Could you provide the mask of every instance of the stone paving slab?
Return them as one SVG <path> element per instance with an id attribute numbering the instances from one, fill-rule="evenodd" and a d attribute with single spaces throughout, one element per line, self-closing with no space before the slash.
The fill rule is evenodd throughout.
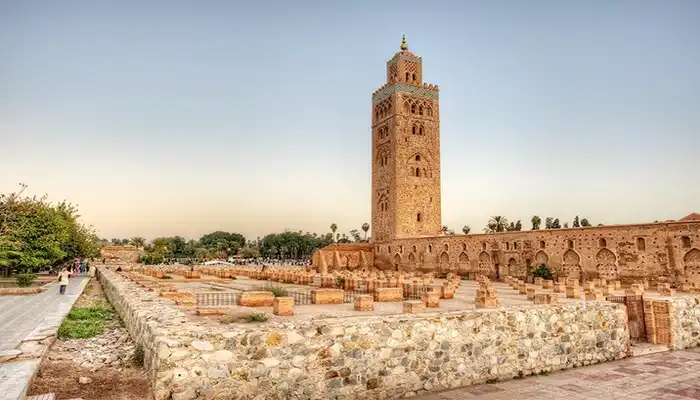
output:
<path id="1" fill-rule="evenodd" d="M 530 377 L 498 383 L 472 386 L 436 393 L 424 394 L 414 398 L 418 400 L 448 400 L 469 399 L 492 400 L 521 400 L 530 399 L 545 400 L 549 399 L 600 400 L 679 400 L 700 399 L 700 348 L 687 350 L 659 353 L 570 370 L 553 373 L 547 376 Z"/>
<path id="2" fill-rule="evenodd" d="M 0 296 L 0 352 L 7 353 L 16 348 L 22 349 L 25 345 L 36 344 L 33 341 L 56 335 L 58 328 L 84 289 L 90 279 L 86 277 L 72 278 L 65 295 L 60 295 L 57 282 L 49 284 L 48 290 L 40 294 L 17 296 Z M 40 358 L 12 360 L 0 364 L 0 400 L 21 400 L 25 398 L 27 389 L 41 362 Z M 26 339 L 30 342 L 23 343 Z"/>

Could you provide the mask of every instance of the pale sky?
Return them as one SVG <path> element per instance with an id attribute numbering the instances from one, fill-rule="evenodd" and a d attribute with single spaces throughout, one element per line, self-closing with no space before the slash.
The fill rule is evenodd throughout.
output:
<path id="1" fill-rule="evenodd" d="M 570 222 L 577 213 L 595 224 L 629 223 L 676 219 L 700 208 L 700 0 L 474 1 L 99 1 L 5 0 L 0 2 L 0 193 L 14 190 L 19 181 L 28 184 L 32 192 L 79 204 L 85 221 L 94 225 L 102 237 L 181 235 L 192 239 L 214 230 L 238 231 L 250 238 L 287 229 L 325 233 L 334 221 L 344 233 L 370 221 L 370 147 L 371 93 L 384 83 L 386 62 L 399 48 L 401 33 L 406 33 L 410 49 L 424 59 L 424 80 L 440 85 L 443 223 L 458 231 L 466 223 L 480 233 L 492 214 L 529 224 L 531 215 L 552 216 Z"/>

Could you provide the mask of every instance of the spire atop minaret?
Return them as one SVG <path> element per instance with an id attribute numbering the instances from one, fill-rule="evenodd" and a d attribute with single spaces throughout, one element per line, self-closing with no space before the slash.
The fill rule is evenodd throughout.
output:
<path id="1" fill-rule="evenodd" d="M 400 48 L 403 52 L 404 51 L 408 50 L 408 46 L 406 41 L 406 37 L 404 33 L 402 36 L 402 40 Z"/>

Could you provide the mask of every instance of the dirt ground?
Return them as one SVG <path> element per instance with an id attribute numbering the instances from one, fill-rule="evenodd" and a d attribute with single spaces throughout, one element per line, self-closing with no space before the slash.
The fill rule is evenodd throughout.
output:
<path id="1" fill-rule="evenodd" d="M 137 365 L 132 361 L 107 365 L 95 370 L 94 366 L 87 366 L 81 358 L 80 350 L 107 341 L 113 344 L 118 341 L 120 347 L 134 346 L 120 322 L 116 321 L 112 326 L 108 326 L 103 334 L 90 339 L 58 340 L 51 348 L 29 390 L 30 395 L 55 393 L 57 400 L 79 399 L 86 400 L 152 400 L 152 395 L 148 376 L 143 367 Z M 112 307 L 104 295 L 100 284 L 93 278 L 75 305 L 82 307 Z M 80 376 L 91 379 L 91 383 L 83 384 L 79 383 Z"/>

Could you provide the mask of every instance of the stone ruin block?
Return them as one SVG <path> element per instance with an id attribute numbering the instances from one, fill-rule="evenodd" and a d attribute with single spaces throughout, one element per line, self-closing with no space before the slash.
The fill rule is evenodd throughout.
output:
<path id="1" fill-rule="evenodd" d="M 553 289 L 554 283 L 552 280 L 543 280 L 542 282 L 542 286 L 540 286 L 544 289 Z"/>
<path id="2" fill-rule="evenodd" d="M 611 284 L 614 286 L 615 290 L 621 290 L 621 281 L 619 280 L 614 280 L 608 283 Z"/>
<path id="3" fill-rule="evenodd" d="M 291 297 L 275 297 L 273 304 L 273 314 L 279 316 L 294 316 L 294 299 Z"/>
<path id="4" fill-rule="evenodd" d="M 442 288 L 443 298 L 446 299 L 453 299 L 456 289 L 456 287 L 451 284 L 447 282 L 443 284 L 443 290 Z"/>
<path id="5" fill-rule="evenodd" d="M 342 289 L 322 288 L 320 289 L 314 289 L 311 291 L 313 304 L 343 304 L 344 291 Z"/>
<path id="6" fill-rule="evenodd" d="M 580 299 L 580 288 L 577 283 L 576 285 L 572 286 L 566 286 L 566 292 L 567 298 L 574 299 Z"/>
<path id="7" fill-rule="evenodd" d="M 579 279 L 575 278 L 566 278 L 566 282 L 567 286 L 580 286 Z"/>
<path id="8" fill-rule="evenodd" d="M 518 290 L 519 294 L 524 295 L 528 294 L 527 293 L 527 285 L 524 283 L 518 285 Z"/>
<path id="9" fill-rule="evenodd" d="M 587 301 L 603 301 L 606 299 L 605 298 L 602 292 L 598 290 L 589 290 L 584 293 L 585 299 Z"/>
<path id="10" fill-rule="evenodd" d="M 537 293 L 534 297 L 534 304 L 557 304 L 558 302 L 559 297 L 557 295 L 550 293 Z"/>
<path id="11" fill-rule="evenodd" d="M 321 276 L 321 288 L 335 288 L 337 285 L 337 280 L 335 277 L 326 275 L 325 276 Z"/>
<path id="12" fill-rule="evenodd" d="M 439 298 L 444 298 L 443 287 L 443 285 L 438 284 L 437 284 L 430 285 L 429 290 L 429 291 L 433 292 L 438 293 Z"/>
<path id="13" fill-rule="evenodd" d="M 440 304 L 440 294 L 437 292 L 432 291 L 428 292 L 422 293 L 421 300 L 425 304 L 427 308 L 439 308 Z"/>
<path id="14" fill-rule="evenodd" d="M 615 286 L 611 284 L 608 284 L 602 287 L 602 293 L 607 296 L 611 296 L 615 295 L 615 290 L 616 292 Z"/>
<path id="15" fill-rule="evenodd" d="M 408 301 L 404 301 L 403 304 L 403 312 L 413 314 L 425 312 L 425 306 L 424 302 L 417 300 L 410 300 Z"/>
<path id="16" fill-rule="evenodd" d="M 197 272 L 186 272 L 183 276 L 187 279 L 200 279 L 201 277 L 201 275 Z M 230 279 L 230 276 L 229 277 Z"/>
<path id="17" fill-rule="evenodd" d="M 660 295 L 663 296 L 675 296 L 676 292 L 676 290 L 672 288 L 671 287 L 669 283 L 659 283 L 657 289 Z"/>
<path id="18" fill-rule="evenodd" d="M 378 302 L 388 302 L 403 301 L 403 289 L 397 287 L 395 288 L 377 288 L 374 293 L 374 300 Z"/>
<path id="19" fill-rule="evenodd" d="M 629 290 L 638 293 L 638 295 L 639 295 L 643 294 L 645 290 L 644 285 L 643 283 L 633 283 L 632 285 L 631 283 Z"/>
<path id="20" fill-rule="evenodd" d="M 354 297 L 354 311 L 374 311 L 374 300 L 372 295 L 368 294 L 365 294 Z"/>
<path id="21" fill-rule="evenodd" d="M 534 287 L 528 287 L 526 290 L 527 301 L 528 300 L 534 300 L 534 298 L 536 294 L 536 288 Z"/>
<path id="22" fill-rule="evenodd" d="M 540 277 L 535 277 L 534 280 L 534 285 L 539 286 L 541 287 L 544 279 Z"/>
<path id="23" fill-rule="evenodd" d="M 585 282 L 583 286 L 585 292 L 586 291 L 594 291 L 596 288 L 596 283 L 591 281 L 592 282 Z"/>
<path id="24" fill-rule="evenodd" d="M 274 302 L 274 294 L 269 291 L 250 291 L 248 292 L 242 292 L 239 298 L 239 305 L 247 307 L 272 307 Z"/>
<path id="25" fill-rule="evenodd" d="M 482 283 L 479 289 L 477 289 L 476 294 L 475 304 L 476 308 L 497 308 L 500 304 L 495 290 L 490 284 L 486 283 Z"/>

